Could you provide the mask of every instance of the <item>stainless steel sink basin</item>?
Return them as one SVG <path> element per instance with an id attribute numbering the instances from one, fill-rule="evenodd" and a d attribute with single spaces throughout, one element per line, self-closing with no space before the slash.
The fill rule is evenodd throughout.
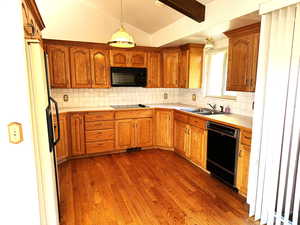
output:
<path id="1" fill-rule="evenodd" d="M 205 108 L 201 108 L 197 111 L 191 112 L 193 113 L 203 115 L 211 115 L 220 114 L 224 114 L 224 112 L 216 111 L 210 110 L 212 109 Z"/>

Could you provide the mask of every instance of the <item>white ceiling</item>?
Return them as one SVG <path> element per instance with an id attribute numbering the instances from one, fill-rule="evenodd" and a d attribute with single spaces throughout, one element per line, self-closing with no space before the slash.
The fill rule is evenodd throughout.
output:
<path id="1" fill-rule="evenodd" d="M 215 40 L 220 40 L 226 38 L 226 37 L 223 33 L 223 32 L 245 26 L 259 22 L 261 18 L 257 11 L 253 13 L 249 14 L 248 14 L 230 21 L 231 22 L 225 22 L 212 27 L 208 30 L 203 31 L 187 37 L 177 40 L 166 45 L 165 46 L 165 47 L 169 47 L 182 45 L 188 43 L 197 43 L 201 44 L 205 43 L 206 38 L 211 38 Z"/>
<path id="2" fill-rule="evenodd" d="M 161 6 L 155 4 L 155 0 L 123 0 L 124 22 L 130 24 L 143 31 L 147 33 L 151 34 L 172 23 L 185 16 L 165 5 Z M 120 4 L 121 0 L 75 0 L 79 1 L 86 6 L 95 8 L 105 12 L 118 19 L 120 19 L 121 15 Z M 203 4 L 206 4 L 215 0 L 196 0 Z"/>

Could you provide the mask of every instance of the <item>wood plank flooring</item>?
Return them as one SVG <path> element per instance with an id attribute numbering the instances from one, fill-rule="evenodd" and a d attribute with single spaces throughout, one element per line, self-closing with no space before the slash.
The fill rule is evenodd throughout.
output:
<path id="1" fill-rule="evenodd" d="M 118 154 L 93 158 L 73 160 L 59 166 L 61 225 L 246 225 L 253 224 L 248 220 L 247 211 L 247 206 L 241 198 L 229 188 L 174 153 L 160 150 L 146 150 L 138 152 Z"/>

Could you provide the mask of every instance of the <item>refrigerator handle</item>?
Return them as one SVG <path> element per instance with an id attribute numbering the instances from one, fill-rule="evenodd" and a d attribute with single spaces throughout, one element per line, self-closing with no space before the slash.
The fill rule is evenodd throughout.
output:
<path id="1" fill-rule="evenodd" d="M 59 116 L 58 103 L 51 97 L 49 97 L 50 101 L 52 101 L 54 103 L 55 107 L 56 116 L 57 120 L 57 128 L 58 130 L 56 140 L 53 140 L 53 146 L 55 146 L 59 141 L 61 137 L 60 126 L 60 120 Z"/>

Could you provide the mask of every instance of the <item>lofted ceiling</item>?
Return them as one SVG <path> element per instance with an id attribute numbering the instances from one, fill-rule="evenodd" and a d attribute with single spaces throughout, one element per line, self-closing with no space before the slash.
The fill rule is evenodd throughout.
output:
<path id="1" fill-rule="evenodd" d="M 159 30 L 168 25 L 173 23 L 184 16 L 184 15 L 165 5 L 157 4 L 155 0 L 123 0 L 124 22 L 130 24 L 135 27 L 149 34 L 151 34 Z M 95 8 L 105 12 L 115 18 L 120 19 L 121 12 L 120 8 L 121 0 L 73 0 L 76 1 L 80 1 L 83 5 Z M 202 4 L 206 4 L 214 0 L 196 0 Z"/>

